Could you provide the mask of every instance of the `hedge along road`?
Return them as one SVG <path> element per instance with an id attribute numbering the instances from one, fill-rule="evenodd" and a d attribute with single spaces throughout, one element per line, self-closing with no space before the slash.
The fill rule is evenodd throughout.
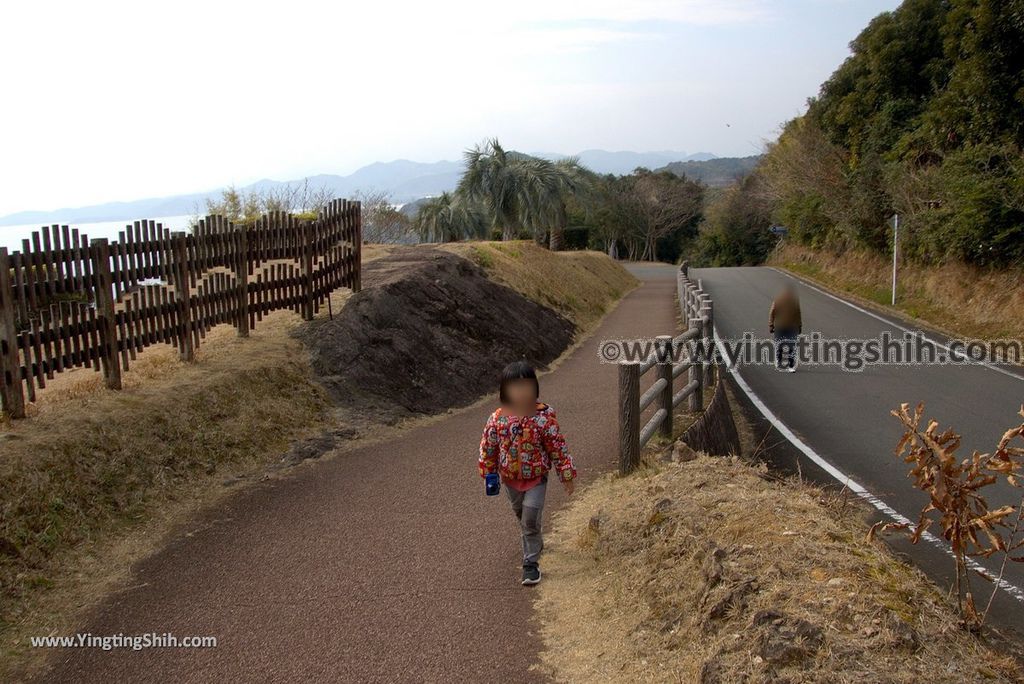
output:
<path id="1" fill-rule="evenodd" d="M 823 482 L 851 481 L 862 486 L 874 507 L 916 522 L 929 497 L 914 488 L 907 474 L 910 467 L 893 454 L 904 428 L 889 412 L 904 403 L 925 402 L 925 417 L 937 420 L 942 428 L 951 427 L 963 436 L 960 458 L 969 457 L 974 449 L 984 453 L 993 450 L 1006 430 L 1022 422 L 1018 412 L 1024 399 L 1024 371 L 1006 366 L 958 365 L 868 366 L 854 373 L 837 366 L 802 366 L 796 374 L 781 373 L 766 365 L 740 365 L 734 369 L 741 395 L 747 394 L 749 411 L 775 420 L 761 419 L 759 438 L 773 428 L 766 441 L 771 459 Z M 801 300 L 804 335 L 819 332 L 827 339 L 876 339 L 886 330 L 900 339 L 906 330 L 919 330 L 914 324 L 855 305 L 790 275 L 771 268 L 692 269 L 690 277 L 699 278 L 714 300 L 716 330 L 720 339 L 740 339 L 748 330 L 758 338 L 767 337 L 768 314 L 773 296 L 788 283 L 795 285 Z M 1007 563 L 1004 589 L 998 593 L 989 618 L 996 626 L 1022 631 L 1024 608 L 1024 563 Z M 896 548 L 909 554 L 943 588 L 951 586 L 954 567 L 948 544 L 940 539 L 911 546 L 898 532 L 888 535 Z M 1019 505 L 1022 492 L 1002 482 L 987 494 L 989 506 Z M 983 608 L 992 586 L 972 572 L 976 600 Z M 998 575 L 1000 558 L 980 562 L 994 576 Z M 928 338 L 941 345 L 949 341 L 944 336 L 926 332 Z"/>
<path id="2" fill-rule="evenodd" d="M 134 567 L 128 588 L 104 600 L 81 629 L 94 635 L 166 633 L 217 637 L 216 648 L 131 650 L 63 649 L 51 653 L 53 669 L 40 678 L 48 682 L 382 681 L 535 681 L 543 678 L 527 670 L 537 662 L 541 642 L 531 618 L 531 589 L 520 586 L 518 527 L 505 497 L 486 498 L 475 464 L 482 426 L 493 405 L 489 402 L 297 471 L 295 475 L 242 490 L 182 529 L 163 550 Z M 660 335 L 677 328 L 674 267 L 640 264 L 631 268 L 642 281 L 601 323 L 597 330 L 551 373 L 541 377 L 542 399 L 554 405 L 580 470 L 582 484 L 617 464 L 617 366 L 598 363 L 597 345 L 601 339 Z M 566 499 L 561 487 L 549 487 L 547 517 Z"/>

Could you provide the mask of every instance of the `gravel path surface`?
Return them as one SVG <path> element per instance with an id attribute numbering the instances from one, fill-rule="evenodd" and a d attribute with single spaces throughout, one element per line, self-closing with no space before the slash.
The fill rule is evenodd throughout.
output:
<path id="1" fill-rule="evenodd" d="M 542 676 L 529 670 L 541 645 L 532 620 L 531 589 L 519 586 L 519 533 L 505 497 L 486 498 L 474 463 L 482 426 L 493 405 L 485 404 L 296 471 L 295 475 L 244 489 L 186 525 L 163 550 L 134 567 L 129 588 L 106 599 L 89 617 L 83 630 L 95 635 L 159 633 L 217 636 L 217 648 L 128 650 L 64 649 L 51 655 L 52 669 L 40 679 L 47 682 L 270 682 L 539 681 Z M 632 269 L 644 281 L 602 323 L 596 332 L 553 372 L 541 378 L 542 398 L 555 406 L 585 484 L 595 473 L 614 468 L 616 432 L 616 367 L 598 363 L 597 350 L 600 339 L 652 336 L 676 329 L 674 268 L 645 265 Z M 549 487 L 548 516 L 566 499 L 563 490 Z"/>

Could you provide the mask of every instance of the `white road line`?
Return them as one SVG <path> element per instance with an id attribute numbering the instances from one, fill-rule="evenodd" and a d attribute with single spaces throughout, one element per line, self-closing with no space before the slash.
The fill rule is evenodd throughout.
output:
<path id="1" fill-rule="evenodd" d="M 773 270 L 805 286 L 877 320 L 906 332 L 913 333 L 920 333 L 923 339 L 928 342 L 952 355 L 958 355 L 960 359 L 968 360 L 963 354 L 956 354 L 947 346 L 929 337 L 919 330 L 908 328 L 897 322 L 844 299 L 792 274 L 775 267 L 768 267 Z M 1024 377 L 985 361 L 971 360 L 971 365 L 979 365 L 1012 378 L 1024 381 Z"/>
<path id="2" fill-rule="evenodd" d="M 829 462 L 817 453 L 782 422 L 754 392 L 742 377 L 735 366 L 729 366 L 728 370 L 735 380 L 737 384 L 768 421 L 789 441 L 809 459 L 850 490 L 895 522 L 910 525 L 916 524 L 898 512 Z M 949 545 L 942 539 L 926 531 L 920 537 L 933 546 L 943 551 L 952 558 L 955 557 Z M 1024 604 L 1024 590 L 1005 580 L 998 580 L 998 587 L 1020 602 Z M 971 569 L 982 571 L 996 582 L 995 574 L 970 558 L 965 560 Z M 716 345 L 722 358 L 728 359 L 716 326 L 713 332 Z"/>

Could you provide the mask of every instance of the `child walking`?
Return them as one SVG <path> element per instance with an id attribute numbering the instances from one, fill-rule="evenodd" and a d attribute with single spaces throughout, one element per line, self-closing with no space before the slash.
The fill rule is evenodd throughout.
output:
<path id="1" fill-rule="evenodd" d="M 502 372 L 499 395 L 501 406 L 491 414 L 485 426 L 480 446 L 479 467 L 481 477 L 488 478 L 489 486 L 497 475 L 504 484 L 514 512 L 521 526 L 523 557 L 522 585 L 534 585 L 540 581 L 539 556 L 543 546 L 541 529 L 542 515 L 549 471 L 554 469 L 568 494 L 573 493 L 576 471 L 552 407 L 539 401 L 539 385 L 535 371 L 528 363 L 520 361 L 509 364 Z"/>

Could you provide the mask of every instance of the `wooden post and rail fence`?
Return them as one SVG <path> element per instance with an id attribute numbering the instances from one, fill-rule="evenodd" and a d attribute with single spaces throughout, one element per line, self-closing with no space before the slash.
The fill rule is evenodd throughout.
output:
<path id="1" fill-rule="evenodd" d="M 681 319 L 686 330 L 678 336 L 665 335 L 657 338 L 655 347 L 644 361 L 628 361 L 619 363 L 619 470 L 622 475 L 631 472 L 639 465 L 642 448 L 656 433 L 668 438 L 673 435 L 673 410 L 686 399 L 689 412 L 700 412 L 703 408 L 705 389 L 711 386 L 714 370 L 710 355 L 711 349 L 705 345 L 703 358 L 686 358 L 676 362 L 677 349 L 698 340 L 713 340 L 713 308 L 710 296 L 689 278 L 688 265 L 684 261 L 677 273 L 677 290 Z M 652 369 L 656 371 L 658 377 L 644 393 L 640 392 L 641 378 Z M 654 404 L 658 409 L 645 424 L 641 425 L 641 418 L 645 410 Z M 677 391 L 675 387 L 677 379 L 684 375 L 685 384 Z"/>
<path id="2" fill-rule="evenodd" d="M 36 391 L 57 373 L 80 366 L 102 371 L 107 388 L 121 389 L 121 372 L 148 346 L 164 343 L 176 346 L 182 360 L 190 361 L 209 328 L 227 322 L 243 337 L 270 311 L 289 308 L 309 321 L 336 288 L 346 287 L 358 292 L 361 282 L 361 204 L 337 199 L 322 208 L 315 219 L 301 219 L 283 212 L 271 212 L 248 224 L 235 224 L 220 216 L 202 218 L 191 232 L 173 232 L 150 220 L 136 221 L 119 234 L 119 240 L 91 239 L 68 227 L 55 225 L 33 233 L 18 252 L 0 248 L 0 398 L 4 412 L 15 418 L 24 417 L 26 401 L 35 401 Z"/>

